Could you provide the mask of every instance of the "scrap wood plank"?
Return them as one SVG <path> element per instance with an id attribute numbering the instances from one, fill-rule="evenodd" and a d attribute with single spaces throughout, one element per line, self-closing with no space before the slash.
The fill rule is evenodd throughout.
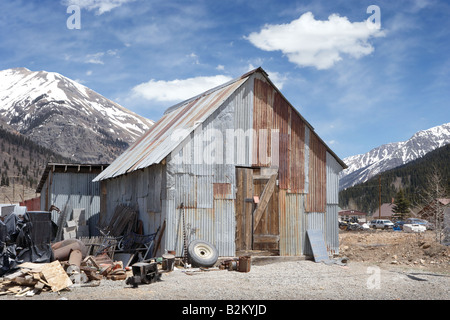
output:
<path id="1" fill-rule="evenodd" d="M 152 257 L 156 256 L 156 254 L 160 246 L 161 240 L 165 230 L 166 224 L 166 220 L 164 220 L 162 227 L 160 232 L 155 246 L 154 249 Z"/>
<path id="2" fill-rule="evenodd" d="M 323 230 L 313 229 L 308 229 L 307 232 L 308 238 L 310 243 L 314 258 L 314 261 L 317 262 L 327 261 L 330 259 L 329 258 L 322 231 Z"/>
<path id="3" fill-rule="evenodd" d="M 19 276 L 21 277 L 16 277 L 13 281 L 21 285 L 35 285 L 37 281 L 32 278 L 34 277 L 30 276 Z"/>
<path id="4" fill-rule="evenodd" d="M 19 270 L 5 276 L 4 277 L 5 280 L 9 281 L 13 280 L 17 277 L 23 276 L 25 273 L 24 271 L 20 270 Z"/>
<path id="5" fill-rule="evenodd" d="M 274 191 L 275 184 L 276 182 L 277 174 L 273 174 L 270 178 L 263 191 L 259 201 L 254 212 L 254 221 L 253 232 L 257 230 L 258 225 L 265 210 Z"/>
<path id="6" fill-rule="evenodd" d="M 42 263 L 38 263 L 26 262 L 19 265 L 17 266 L 22 269 L 21 271 L 23 272 L 38 273 L 42 272 L 42 268 L 46 265 Z M 24 269 L 26 270 L 23 270 Z"/>
<path id="7" fill-rule="evenodd" d="M 59 291 L 68 287 L 73 284 L 66 272 L 63 268 L 58 260 L 50 263 L 45 264 L 42 270 L 42 273 L 46 280 L 46 281 L 50 286 L 53 292 Z"/>

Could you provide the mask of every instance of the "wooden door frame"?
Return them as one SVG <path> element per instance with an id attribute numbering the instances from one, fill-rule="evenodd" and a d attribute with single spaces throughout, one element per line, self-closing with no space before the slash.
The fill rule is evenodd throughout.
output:
<path id="1" fill-rule="evenodd" d="M 251 250 L 255 249 L 255 242 L 258 242 L 258 247 L 270 247 L 277 250 L 279 249 L 279 224 L 275 226 L 275 234 L 259 234 L 255 231 L 263 229 L 262 226 L 258 229 L 263 217 L 272 214 L 277 214 L 271 218 L 279 219 L 278 204 L 274 212 L 265 214 L 266 210 L 273 200 L 278 200 L 278 191 L 277 180 L 278 172 L 267 175 L 254 174 L 261 168 L 236 167 L 236 201 L 235 205 L 236 219 L 236 233 L 235 242 L 237 251 L 244 250 Z M 255 180 L 262 181 L 267 181 L 265 184 L 261 194 L 255 195 Z M 263 223 L 270 223 L 270 220 Z"/>

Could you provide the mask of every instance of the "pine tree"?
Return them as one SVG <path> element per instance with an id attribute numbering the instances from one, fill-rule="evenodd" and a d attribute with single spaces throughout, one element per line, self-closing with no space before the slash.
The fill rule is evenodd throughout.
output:
<path id="1" fill-rule="evenodd" d="M 394 201 L 394 205 L 392 210 L 395 214 L 394 216 L 400 220 L 404 220 L 410 213 L 410 208 L 411 204 L 410 203 L 405 197 L 404 193 L 402 189 L 400 189 L 397 193 Z"/>

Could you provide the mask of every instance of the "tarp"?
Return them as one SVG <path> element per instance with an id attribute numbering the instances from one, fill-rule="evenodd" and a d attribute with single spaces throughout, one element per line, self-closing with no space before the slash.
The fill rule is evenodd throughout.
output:
<path id="1" fill-rule="evenodd" d="M 22 219 L 13 214 L 7 216 L 4 221 L 0 221 L 0 276 L 12 270 L 16 269 L 17 265 L 26 262 L 46 263 L 53 261 L 53 252 L 50 244 L 53 236 L 50 212 L 27 212 Z"/>

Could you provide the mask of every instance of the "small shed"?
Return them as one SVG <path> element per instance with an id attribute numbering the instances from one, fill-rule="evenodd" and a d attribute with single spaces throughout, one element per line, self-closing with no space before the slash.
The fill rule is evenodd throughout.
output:
<path id="1" fill-rule="evenodd" d="M 100 211 L 100 183 L 91 181 L 109 165 L 105 164 L 77 164 L 55 163 L 48 163 L 35 192 L 40 193 L 40 211 L 50 211 L 50 206 L 54 205 L 62 211 L 67 209 L 69 216 L 73 209 L 84 209 L 86 222 L 88 223 L 90 235 L 98 235 L 97 225 Z M 52 220 L 57 224 L 59 216 L 56 211 L 52 211 Z"/>
<path id="2" fill-rule="evenodd" d="M 220 256 L 235 256 L 237 252 L 252 250 L 270 250 L 284 256 L 312 255 L 312 251 L 307 238 L 307 229 L 320 230 L 330 254 L 338 253 L 338 175 L 347 165 L 326 145 L 313 128 L 279 91 L 261 67 L 227 83 L 212 89 L 167 109 L 163 116 L 150 129 L 93 180 L 101 183 L 101 220 L 110 220 L 117 205 L 127 205 L 137 209 L 145 234 L 153 233 L 165 224 L 159 254 L 174 250 L 177 255 L 182 253 L 184 236 L 190 241 L 198 239 L 208 241 L 217 247 Z"/>

